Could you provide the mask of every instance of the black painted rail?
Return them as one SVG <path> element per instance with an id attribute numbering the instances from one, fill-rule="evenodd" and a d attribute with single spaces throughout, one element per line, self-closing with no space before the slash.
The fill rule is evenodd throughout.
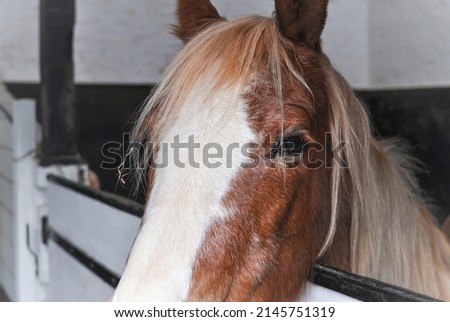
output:
<path id="1" fill-rule="evenodd" d="M 358 300 L 366 302 L 437 302 L 438 300 L 415 292 L 369 278 L 363 277 L 321 264 L 316 264 L 314 271 L 313 282 L 318 285 Z M 144 205 L 114 194 L 94 189 L 54 175 L 49 175 L 48 180 L 58 185 L 71 190 L 122 211 L 133 216 L 142 217 L 144 210 Z M 58 245 L 109 285 L 116 287 L 120 278 L 105 266 L 89 256 L 80 249 L 51 228 L 51 222 L 45 228 L 44 235 L 51 239 Z"/>
<path id="2" fill-rule="evenodd" d="M 314 276 L 313 280 L 315 284 L 322 286 L 326 288 L 348 296 L 366 302 L 437 302 L 439 301 L 428 296 L 416 293 L 409 290 L 373 279 L 350 273 L 331 267 L 321 264 L 316 264 Z"/>

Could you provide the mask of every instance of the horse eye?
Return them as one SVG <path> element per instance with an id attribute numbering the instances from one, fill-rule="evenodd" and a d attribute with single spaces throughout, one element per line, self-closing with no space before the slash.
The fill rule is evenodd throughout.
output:
<path id="1" fill-rule="evenodd" d="M 280 140 L 272 147 L 271 154 L 272 158 L 278 157 L 287 158 L 300 157 L 306 144 L 306 142 L 303 137 L 299 134 L 292 134 L 284 137 L 282 141 Z"/>

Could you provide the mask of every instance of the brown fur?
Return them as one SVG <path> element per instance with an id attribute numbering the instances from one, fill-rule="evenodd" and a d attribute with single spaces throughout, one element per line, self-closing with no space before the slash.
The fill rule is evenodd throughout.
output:
<path id="1" fill-rule="evenodd" d="M 178 26 L 175 26 L 173 32 L 175 35 L 186 43 L 194 37 L 199 32 L 212 23 L 224 20 L 218 13 L 216 9 L 209 0 L 179 0 L 178 5 L 177 14 L 179 22 Z"/>
<path id="2" fill-rule="evenodd" d="M 320 38 L 326 22 L 327 12 L 328 0 L 280 0 L 275 2 L 277 19 L 281 33 L 296 44 L 304 43 L 315 49 L 320 47 Z"/>
<path id="3" fill-rule="evenodd" d="M 371 136 L 368 116 L 346 82 L 333 68 L 320 48 L 320 37 L 326 17 L 326 1 L 276 1 L 277 20 L 259 17 L 248 17 L 229 24 L 223 22 L 209 1 L 179 1 L 178 17 L 181 23 L 176 32 L 183 41 L 194 38 L 175 61 L 142 115 L 134 136 L 142 139 L 148 131 L 148 114 L 158 120 L 150 133 L 156 139 L 181 107 L 184 100 L 198 79 L 213 74 L 211 87 L 216 90 L 232 85 L 243 89 L 248 106 L 249 123 L 259 137 L 252 152 L 262 160 L 267 160 L 266 152 L 276 140 L 289 131 L 300 130 L 305 140 L 325 145 L 327 130 L 333 137 L 333 145 L 345 141 L 352 141 L 344 157 L 349 164 L 349 169 L 323 167 L 313 170 L 306 167 L 287 168 L 282 161 L 266 166 L 242 169 L 224 200 L 224 206 L 234 214 L 225 220 L 215 222 L 207 233 L 194 266 L 188 301 L 295 301 L 309 277 L 314 263 L 321 256 L 322 261 L 353 272 L 384 280 L 443 298 L 447 297 L 445 286 L 448 282 L 449 248 L 433 223 L 409 170 L 409 161 L 387 143 L 379 143 Z M 313 159 L 331 158 L 331 147 L 323 151 L 313 151 Z M 435 277 L 430 275 L 431 285 L 427 284 L 427 268 L 436 263 Z M 410 265 L 415 256 L 422 265 Z M 211 22 L 205 30 L 205 21 Z"/>
<path id="4" fill-rule="evenodd" d="M 268 168 L 264 163 L 256 169 L 244 169 L 242 174 L 235 181 L 224 203 L 228 208 L 239 207 L 239 214 L 223 223 L 219 222 L 214 225 L 208 234 L 195 267 L 189 300 L 228 301 L 292 301 L 297 299 L 304 284 L 310 275 L 315 260 L 321 248 L 327 232 L 329 218 L 322 215 L 330 208 L 328 184 L 319 184 L 327 181 L 329 176 L 326 169 L 308 170 L 299 167 L 285 170 L 281 163 Z M 274 138 L 278 138 L 281 123 L 286 131 L 297 128 L 310 129 L 306 136 L 310 141 L 324 143 L 324 133 L 316 130 L 329 122 L 326 117 L 320 118 L 317 124 L 311 114 L 312 99 L 299 84 L 292 83 L 288 76 L 284 83 L 284 123 L 280 119 L 279 109 L 273 88 L 267 88 L 265 80 L 253 87 L 254 92 L 247 97 L 251 125 L 256 132 L 265 134 L 263 143 L 253 150 L 260 160 L 267 160 L 265 153 L 271 147 Z M 314 96 L 320 102 L 327 101 L 319 85 L 310 79 Z M 320 67 L 306 57 L 309 62 L 304 64 L 310 75 L 320 74 Z M 324 159 L 324 154 L 315 158 Z M 301 197 L 306 195 L 312 196 L 307 199 Z M 325 113 L 319 109 L 315 112 Z M 287 193 L 296 190 L 295 194 Z M 305 47 L 305 52 L 311 51 Z"/>

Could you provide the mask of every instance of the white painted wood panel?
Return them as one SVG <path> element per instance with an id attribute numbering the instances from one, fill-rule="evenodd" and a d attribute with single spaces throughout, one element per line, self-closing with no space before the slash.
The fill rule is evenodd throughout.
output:
<path id="1" fill-rule="evenodd" d="M 0 204 L 0 283 L 5 291 L 9 298 L 13 298 L 15 276 L 14 275 L 14 252 L 13 241 L 14 237 L 13 232 L 13 216 L 12 212 Z M 3 194 L 2 190 L 0 187 L 0 198 Z"/>
<path id="2" fill-rule="evenodd" d="M 14 237 L 13 214 L 13 170 L 12 147 L 12 125 L 5 112 L 11 117 L 12 113 L 13 98 L 6 90 L 3 84 L 0 81 L 0 103 L 2 110 L 0 113 L 0 283 L 9 297 L 13 298 L 15 288 L 14 283 L 15 279 L 14 272 Z"/>
<path id="3" fill-rule="evenodd" d="M 0 283 L 2 287 L 9 299 L 13 299 L 14 297 L 14 292 L 15 288 L 14 286 L 15 276 L 14 271 L 10 268 L 8 266 L 4 259 L 5 258 L 0 257 Z"/>
<path id="4" fill-rule="evenodd" d="M 13 154 L 14 161 L 19 161 L 27 156 L 32 151 L 36 148 L 36 104 L 34 100 L 26 99 L 14 101 L 13 110 L 13 117 L 14 121 L 12 134 Z"/>
<path id="5" fill-rule="evenodd" d="M 78 262 L 57 245 L 50 241 L 50 274 L 51 280 L 48 301 L 57 302 L 76 302 L 109 301 L 114 289 L 100 279 L 89 270 Z"/>
<path id="6" fill-rule="evenodd" d="M 9 270 L 8 274 L 13 275 L 14 275 L 13 273 L 13 269 L 10 264 L 9 260 L 6 260 L 8 259 L 2 256 L 1 258 L 0 256 L 0 261 L 2 262 L 1 264 L 2 268 L 6 269 L 4 270 Z"/>
<path id="7" fill-rule="evenodd" d="M 3 281 L 5 278 L 6 273 L 5 272 L 6 268 L 5 267 L 5 260 L 4 260 L 2 251 L 1 246 L 1 236 L 0 238 L 0 287 L 2 287 Z M 1 209 L 0 211 L 1 213 Z"/>
<path id="8" fill-rule="evenodd" d="M 14 238 L 12 229 L 13 221 L 12 215 L 0 207 L 0 256 L 5 262 L 6 267 L 12 270 L 14 266 L 14 251 L 13 246 Z"/>
<path id="9" fill-rule="evenodd" d="M 6 181 L 10 182 L 12 181 L 13 173 L 13 167 L 12 150 L 11 150 L 0 145 L 0 180 L 5 180 L 6 178 Z"/>
<path id="10" fill-rule="evenodd" d="M 13 228 L 13 214 L 7 211 L 0 206 L 0 248 L 0 255 L 4 254 L 7 250 L 12 253 L 13 249 L 14 236 L 12 226 Z M 10 267 L 12 267 L 12 261 L 10 263 Z M 12 259 L 12 255 L 11 258 Z"/>
<path id="11" fill-rule="evenodd" d="M 13 249 L 11 244 L 7 241 L 5 237 L 1 236 L 0 239 L 0 259 L 1 263 L 0 268 L 0 284 L 2 284 L 6 283 L 6 279 L 12 274 L 7 274 L 9 273 L 5 271 L 9 271 L 11 272 L 14 270 L 12 269 L 14 257 L 13 256 Z"/>
<path id="12" fill-rule="evenodd" d="M 32 252 L 30 252 L 29 246 L 34 246 L 38 236 L 35 232 L 39 232 L 40 223 L 40 219 L 37 212 L 38 193 L 34 179 L 35 175 L 36 159 L 30 152 L 34 150 L 36 146 L 36 109 L 35 102 L 31 100 L 19 100 L 14 102 L 13 107 L 13 156 L 14 160 L 13 169 L 13 177 L 14 185 L 13 198 L 14 222 L 12 227 L 14 236 L 14 272 L 16 277 L 14 281 L 14 297 L 10 298 L 15 301 L 34 301 L 38 299 L 40 285 L 37 281 L 36 272 L 36 262 Z M 27 244 L 27 226 L 30 226 L 30 245 Z"/>
<path id="13" fill-rule="evenodd" d="M 0 258 L 2 263 L 0 273 L 0 283 L 7 283 L 6 278 L 11 276 L 13 271 L 14 271 L 13 266 L 14 268 L 14 254 L 12 245 L 10 241 L 6 240 L 6 238 L 2 236 L 0 239 L 1 246 L 2 248 L 0 254 Z"/>
<path id="14" fill-rule="evenodd" d="M 0 114 L 0 146 L 12 148 L 12 127 L 10 122 L 6 119 L 4 115 L 1 114 L 1 111 Z"/>
<path id="15" fill-rule="evenodd" d="M 12 213 L 14 208 L 13 201 L 13 187 L 11 183 L 6 180 L 2 178 L 0 178 L 0 207 L 4 209 L 7 212 Z"/>
<path id="16" fill-rule="evenodd" d="M 49 211 L 49 222 L 51 227 L 57 232 L 73 244 L 120 276 L 124 268 L 127 257 L 138 231 L 140 223 L 140 219 L 123 212 L 98 201 L 80 194 L 76 192 L 50 182 L 47 194 Z"/>

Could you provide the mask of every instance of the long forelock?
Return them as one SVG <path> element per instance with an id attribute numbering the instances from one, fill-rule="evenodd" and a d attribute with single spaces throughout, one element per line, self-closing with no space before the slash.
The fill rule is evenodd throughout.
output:
<path id="1" fill-rule="evenodd" d="M 287 74 L 304 85 L 307 90 L 309 88 L 292 60 L 295 56 L 293 45 L 280 34 L 275 19 L 255 15 L 237 19 L 231 22 L 224 21 L 216 23 L 204 30 L 187 44 L 181 51 L 166 71 L 160 84 L 150 96 L 135 123 L 131 138 L 132 147 L 128 154 L 130 159 L 130 166 L 134 174 L 135 190 L 139 190 L 145 181 L 147 173 L 159 139 L 170 125 L 177 114 L 191 94 L 197 92 L 200 85 L 203 97 L 212 97 L 219 91 L 233 87 L 233 97 L 229 97 L 231 102 L 237 102 L 243 94 L 247 86 L 252 83 L 257 82 L 259 77 L 270 77 L 270 81 L 273 85 L 275 94 L 280 106 L 280 112 L 283 113 L 283 78 Z M 139 145 L 142 149 L 132 148 Z M 154 143 L 149 146 L 148 142 Z"/>

